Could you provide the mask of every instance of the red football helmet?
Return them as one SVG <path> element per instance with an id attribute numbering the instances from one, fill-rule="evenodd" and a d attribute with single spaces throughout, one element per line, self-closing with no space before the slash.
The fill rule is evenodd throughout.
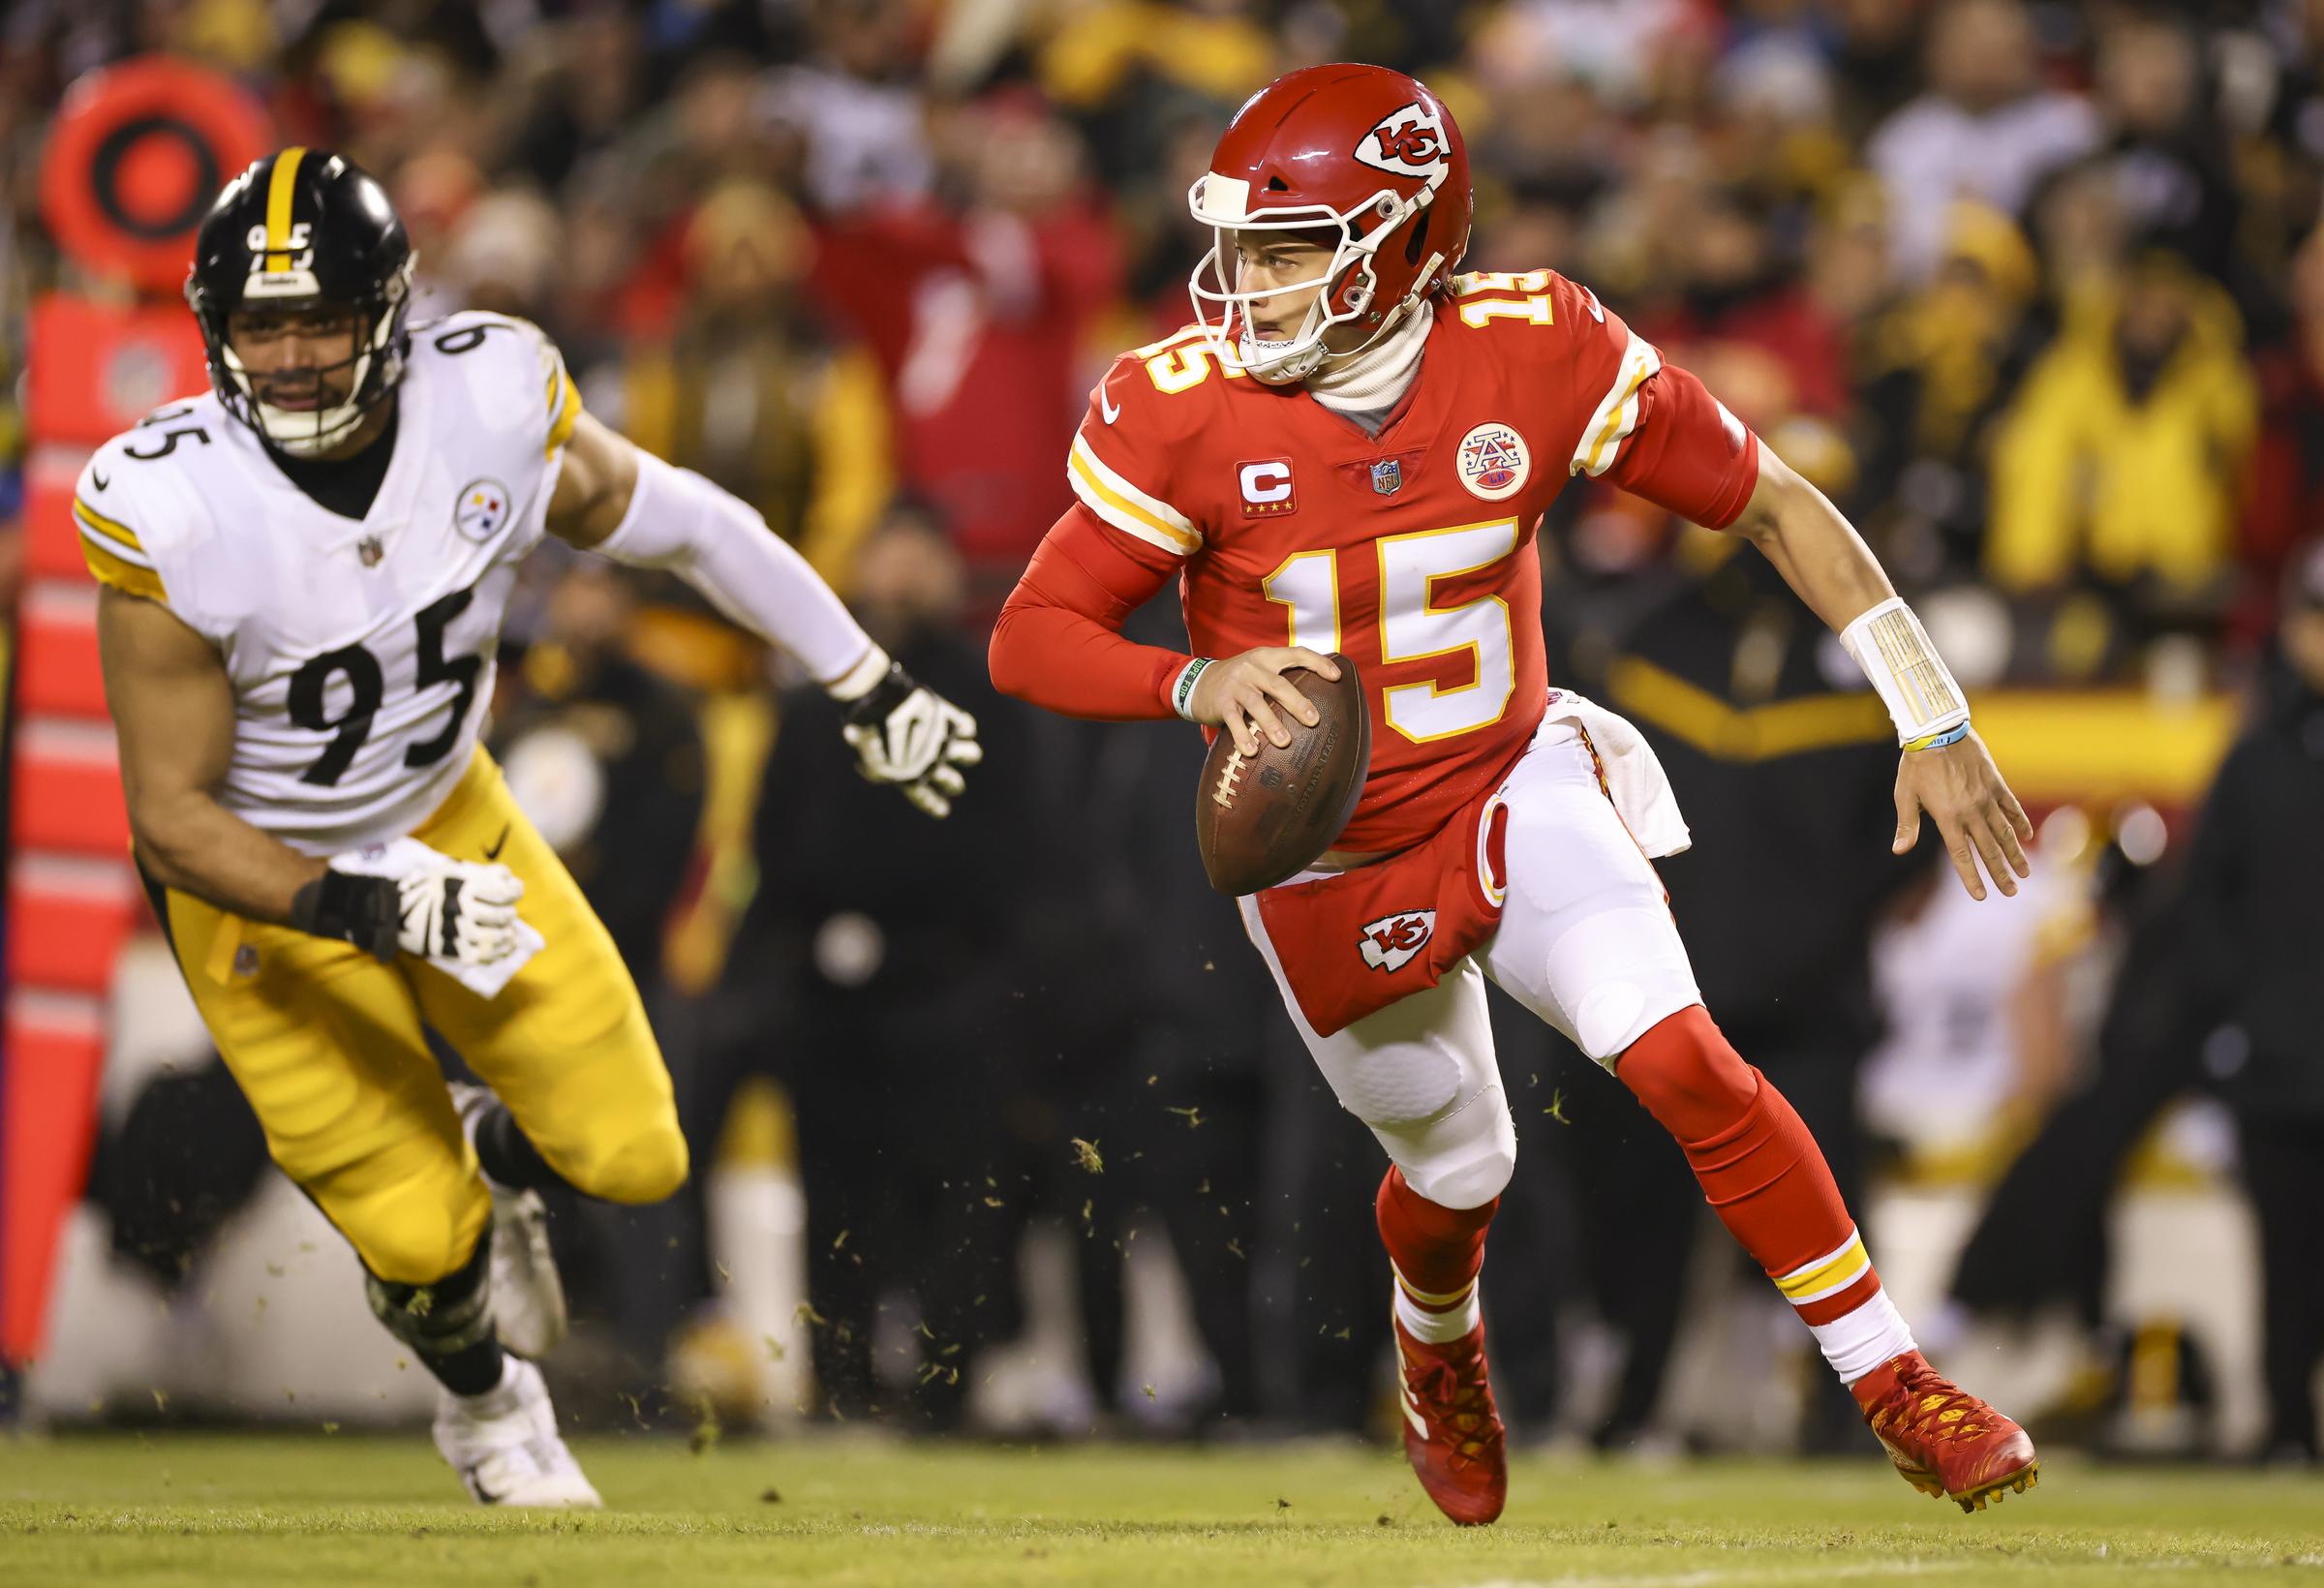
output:
<path id="1" fill-rule="evenodd" d="M 1368 65 L 1333 64 L 1302 69 L 1279 77 L 1243 105 L 1223 135 L 1206 174 L 1188 190 L 1191 212 L 1214 230 L 1214 243 L 1189 280 L 1196 314 L 1220 359 L 1269 383 L 1286 383 L 1310 374 L 1328 356 L 1322 337 L 1332 324 L 1356 323 L 1373 331 L 1365 346 L 1388 332 L 1423 297 L 1446 285 L 1467 246 L 1474 203 L 1464 142 L 1451 114 L 1435 95 L 1408 75 Z M 1232 234 L 1254 229 L 1337 232 L 1331 262 L 1321 277 L 1252 291 L 1236 290 Z M 1296 335 L 1287 341 L 1257 341 L 1242 311 L 1259 299 L 1321 286 L 1324 290 Z"/>

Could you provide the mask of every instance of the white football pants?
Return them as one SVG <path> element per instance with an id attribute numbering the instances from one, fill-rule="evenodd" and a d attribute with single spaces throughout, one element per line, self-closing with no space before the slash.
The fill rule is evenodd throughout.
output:
<path id="1" fill-rule="evenodd" d="M 1505 784 L 1507 900 L 1497 934 L 1429 990 L 1417 992 L 1327 1037 L 1317 1033 L 1300 1014 L 1253 899 L 1239 901 L 1246 930 L 1272 971 L 1293 1022 L 1341 1105 L 1369 1126 L 1415 1192 L 1448 1208 L 1477 1207 L 1501 1193 L 1514 1171 L 1516 1133 L 1491 1041 L 1484 982 L 1487 976 L 1600 1063 L 1608 1065 L 1652 1025 L 1701 999 L 1662 885 L 1598 781 L 1589 749 L 1570 723 L 1544 721 Z"/>

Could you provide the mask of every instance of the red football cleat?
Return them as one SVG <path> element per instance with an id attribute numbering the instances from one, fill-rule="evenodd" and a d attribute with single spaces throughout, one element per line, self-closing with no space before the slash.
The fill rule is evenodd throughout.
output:
<path id="1" fill-rule="evenodd" d="M 1937 1373 L 1917 1350 L 1891 1359 L 1852 1386 L 1851 1390 L 1900 1474 L 1916 1488 L 1933 1497 L 1949 1497 L 1967 1512 L 2001 1501 L 2009 1492 L 2022 1493 L 2038 1482 L 2038 1459 L 2031 1439 L 2018 1424 Z"/>
<path id="2" fill-rule="evenodd" d="M 1444 1513 L 1458 1525 L 1478 1525 L 1495 1521 L 1504 1508 L 1507 1485 L 1505 1432 L 1488 1386 L 1483 1322 L 1459 1340 L 1440 1345 L 1420 1341 L 1398 1321 L 1391 1320 L 1399 1356 L 1401 1407 L 1407 1456 L 1424 1490 Z"/>

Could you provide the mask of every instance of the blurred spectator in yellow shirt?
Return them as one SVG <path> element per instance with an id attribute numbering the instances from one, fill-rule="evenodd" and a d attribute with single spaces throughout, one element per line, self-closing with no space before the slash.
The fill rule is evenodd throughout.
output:
<path id="1" fill-rule="evenodd" d="M 633 358 L 624 383 L 624 429 L 636 443 L 681 466 L 696 470 L 758 508 L 775 532 L 797 544 L 826 578 L 844 591 L 855 546 L 888 497 L 891 477 L 886 402 L 877 371 L 863 351 L 836 345 L 803 308 L 796 292 L 812 259 L 813 240 L 791 202 L 772 187 L 738 179 L 717 188 L 694 214 L 684 238 L 688 289 L 679 323 L 668 342 Z"/>
<path id="2" fill-rule="evenodd" d="M 2063 585 L 2084 572 L 2117 587 L 2152 580 L 2175 596 L 2202 594 L 2218 579 L 2232 549 L 2237 489 L 2256 425 L 2256 389 L 2243 355 L 2241 320 L 2224 290 L 2201 278 L 2177 255 L 2151 249 L 2135 257 L 2119 287 L 2090 285 L 2068 297 L 2059 337 L 2035 362 L 2002 426 L 1993 462 L 1993 498 L 1985 563 L 1993 580 L 2014 593 Z"/>

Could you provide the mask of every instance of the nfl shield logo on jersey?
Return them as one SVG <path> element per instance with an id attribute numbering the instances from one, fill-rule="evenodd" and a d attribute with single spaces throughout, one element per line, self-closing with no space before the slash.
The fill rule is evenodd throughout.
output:
<path id="1" fill-rule="evenodd" d="M 1474 495 L 1488 502 L 1506 499 L 1521 489 L 1530 475 L 1530 457 L 1523 439 L 1514 427 L 1490 421 L 1473 428 L 1461 441 L 1458 455 L 1458 469 L 1463 485 Z"/>
<path id="2" fill-rule="evenodd" d="M 1400 461 L 1396 459 L 1375 460 L 1370 466 L 1371 484 L 1375 493 L 1386 496 L 1395 493 L 1401 486 Z"/>
<path id="3" fill-rule="evenodd" d="M 1428 942 L 1433 934 L 1436 913 L 1434 909 L 1391 913 L 1362 927 L 1359 945 L 1362 958 L 1371 968 L 1392 973 L 1406 965 Z"/>
<path id="4" fill-rule="evenodd" d="M 465 536 L 479 542 L 489 540 L 506 522 L 510 508 L 508 489 L 494 478 L 478 478 L 462 487 L 454 510 L 454 524 Z"/>

